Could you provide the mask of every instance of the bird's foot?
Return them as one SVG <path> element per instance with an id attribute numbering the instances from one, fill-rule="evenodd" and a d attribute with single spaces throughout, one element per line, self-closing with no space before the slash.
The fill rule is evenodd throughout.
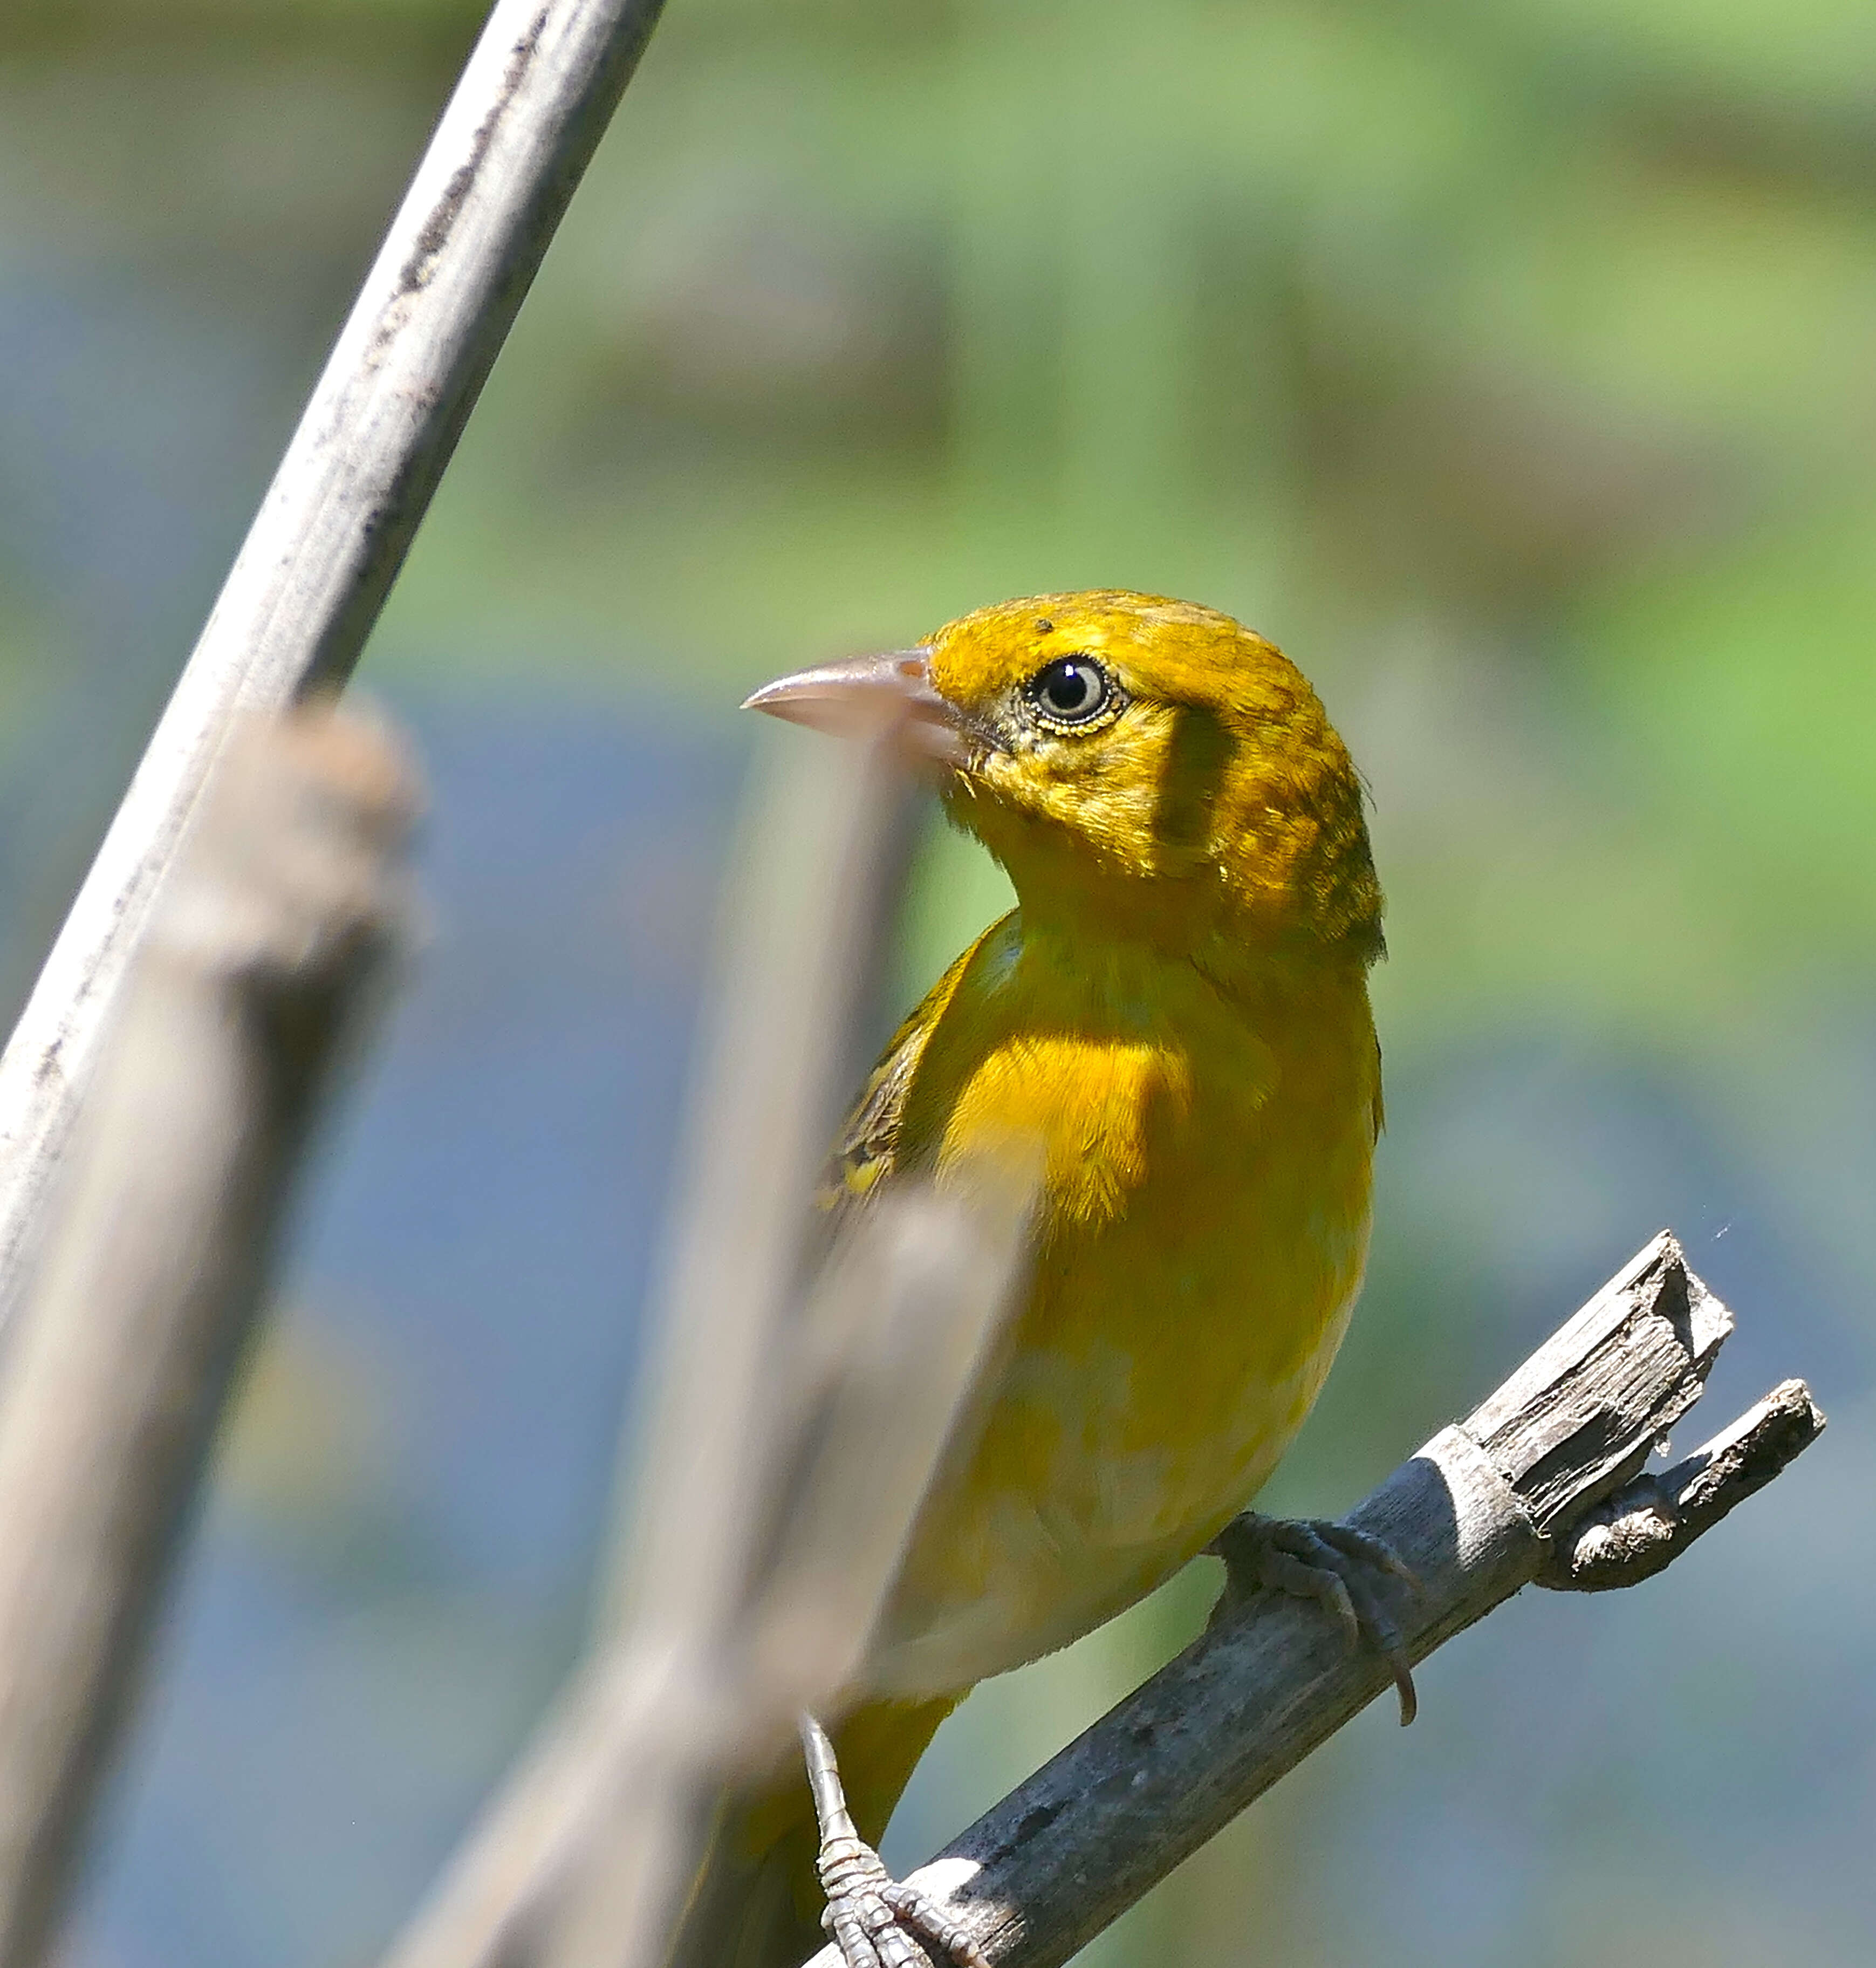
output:
<path id="1" fill-rule="evenodd" d="M 810 1716 L 802 1717 L 801 1730 L 821 1837 L 816 1869 L 828 1902 L 821 1921 L 847 1968 L 929 1968 L 933 1955 L 959 1968 L 990 1968 L 973 1940 L 925 1894 L 891 1877 L 874 1849 L 859 1837 L 847 1810 L 833 1746 L 821 1725 Z"/>
<path id="2" fill-rule="evenodd" d="M 929 1968 L 931 1953 L 962 1968 L 989 1968 L 976 1944 L 925 1895 L 891 1877 L 875 1851 L 856 1836 L 823 1840 L 817 1867 L 828 1902 L 821 1924 L 837 1946 L 846 1968 Z"/>
<path id="3" fill-rule="evenodd" d="M 1276 1519 L 1247 1510 L 1231 1521 L 1207 1548 L 1226 1563 L 1226 1583 L 1210 1618 L 1212 1624 L 1264 1590 L 1315 1601 L 1335 1617 L 1350 1646 L 1367 1645 L 1383 1656 L 1392 1672 L 1398 1693 L 1402 1726 L 1412 1723 L 1418 1710 L 1406 1643 L 1388 1601 L 1402 1589 L 1418 1592 L 1420 1580 L 1383 1540 L 1333 1520 Z"/>

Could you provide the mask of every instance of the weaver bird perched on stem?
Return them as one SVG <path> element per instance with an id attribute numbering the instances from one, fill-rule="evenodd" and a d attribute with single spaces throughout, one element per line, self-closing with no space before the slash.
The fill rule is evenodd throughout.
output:
<path id="1" fill-rule="evenodd" d="M 969 1961 L 972 1951 L 887 1879 L 869 1850 L 936 1728 L 972 1684 L 1067 1644 L 1143 1597 L 1208 1546 L 1227 1560 L 1227 1596 L 1264 1584 L 1309 1593 L 1391 1654 L 1409 1717 L 1412 1685 L 1381 1591 L 1390 1555 L 1339 1529 L 1240 1516 L 1309 1412 L 1344 1332 L 1365 1264 L 1382 1081 L 1366 973 L 1382 951 L 1381 905 L 1355 769 L 1307 681 L 1275 647 L 1220 612 L 1163 597 L 1101 591 L 1017 600 L 963 617 L 911 650 L 803 672 L 758 691 L 750 705 L 807 724 L 852 730 L 891 702 L 902 743 L 939 772 L 946 812 L 1004 865 L 1020 902 L 956 960 L 898 1032 L 863 1092 L 835 1160 L 834 1207 L 849 1210 L 898 1175 L 953 1180 L 1003 1156 L 1040 1160 L 1033 1267 L 973 1449 L 927 1499 L 856 1694 L 827 1740 L 809 1725 L 833 1931 L 855 1968 L 924 1960 L 907 1930 Z M 794 1772 L 727 1811 L 691 1901 L 676 1958 L 690 1968 L 794 1968 L 817 1944 L 817 1826 L 808 1786 Z M 857 1838 L 840 1817 L 836 1752 Z"/>

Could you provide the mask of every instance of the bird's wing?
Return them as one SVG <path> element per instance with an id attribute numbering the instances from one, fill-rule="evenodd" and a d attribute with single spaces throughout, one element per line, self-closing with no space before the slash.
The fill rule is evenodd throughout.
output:
<path id="1" fill-rule="evenodd" d="M 906 1103 L 926 1048 L 969 967 L 987 940 L 1001 928 L 1007 918 L 988 927 L 956 959 L 894 1034 L 868 1078 L 841 1132 L 825 1170 L 817 1199 L 833 1219 L 830 1228 L 898 1166 L 901 1131 Z"/>

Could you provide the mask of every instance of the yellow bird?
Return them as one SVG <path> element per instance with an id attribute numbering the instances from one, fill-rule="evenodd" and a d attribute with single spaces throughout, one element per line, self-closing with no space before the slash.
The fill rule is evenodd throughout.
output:
<path id="1" fill-rule="evenodd" d="M 802 672 L 755 693 L 752 707 L 836 730 L 885 695 L 940 775 L 946 811 L 1008 870 L 1020 905 L 960 956 L 901 1028 L 862 1092 L 836 1158 L 834 1190 L 846 1208 L 901 1173 L 946 1181 L 982 1157 L 1040 1150 L 1042 1193 L 1031 1280 L 975 1455 L 924 1507 L 871 1656 L 865 1698 L 833 1732 L 859 1836 L 874 1842 L 936 1727 L 974 1683 L 1067 1645 L 1153 1589 L 1226 1531 L 1267 1478 L 1312 1406 L 1347 1325 L 1368 1250 L 1372 1155 L 1382 1122 L 1381 1071 L 1366 974 L 1382 952 L 1382 906 L 1355 768 L 1308 681 L 1276 647 L 1219 611 L 1169 598 L 1105 591 L 1020 598 L 964 616 L 911 650 Z M 675 1960 L 692 1968 L 795 1968 L 820 1942 L 816 1827 L 808 1788 L 796 1774 L 729 1811 L 692 1898 Z M 1389 1559 L 1329 1529 L 1247 1519 L 1221 1542 L 1240 1579 L 1311 1591 L 1390 1645 L 1385 1607 L 1363 1578 Z M 923 1960 L 895 1935 L 881 1935 L 874 1959 Z"/>

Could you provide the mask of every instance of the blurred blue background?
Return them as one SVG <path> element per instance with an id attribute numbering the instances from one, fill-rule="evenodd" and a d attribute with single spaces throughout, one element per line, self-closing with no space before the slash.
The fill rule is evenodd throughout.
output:
<path id="1" fill-rule="evenodd" d="M 71 1944 L 86 1968 L 340 1968 L 381 1947 L 537 1714 L 578 1641 L 665 1193 L 709 921 L 751 741 L 731 707 L 749 685 L 801 659 L 895 643 L 1003 594 L 1101 583 L 1185 594 L 1231 609 L 1282 642 L 1314 676 L 1371 781 L 1392 958 L 1376 979 L 1390 1105 L 1370 1286 L 1328 1393 L 1270 1495 L 1276 1508 L 1336 1511 L 1483 1391 L 1664 1222 L 1742 1318 L 1700 1422 L 1719 1423 L 1787 1372 L 1808 1375 L 1832 1419 L 1814 1454 L 1658 1582 L 1600 1601 L 1531 1594 L 1428 1663 L 1415 1730 L 1369 1713 L 1089 1951 L 1091 1961 L 1404 1968 L 1863 1963 L 1876 1957 L 1871 1243 L 1876 1230 L 1876 16 L 1862 0 L 1275 0 L 674 1 L 503 360 L 365 665 L 426 760 L 432 935 L 381 1048 L 325 1147 L 274 1324 L 249 1378 Z M 197 626 L 480 18 L 462 0 L 15 0 L 0 21 L 0 999 L 17 1004 Z M 1183 1641 L 1209 1594 L 1198 1573 L 1069 1654 L 980 1691 L 943 1733 L 894 1826 L 889 1856 L 918 1859 Z M 1000 879 L 962 842 L 936 837 L 907 914 L 904 997 L 999 907 Z"/>

